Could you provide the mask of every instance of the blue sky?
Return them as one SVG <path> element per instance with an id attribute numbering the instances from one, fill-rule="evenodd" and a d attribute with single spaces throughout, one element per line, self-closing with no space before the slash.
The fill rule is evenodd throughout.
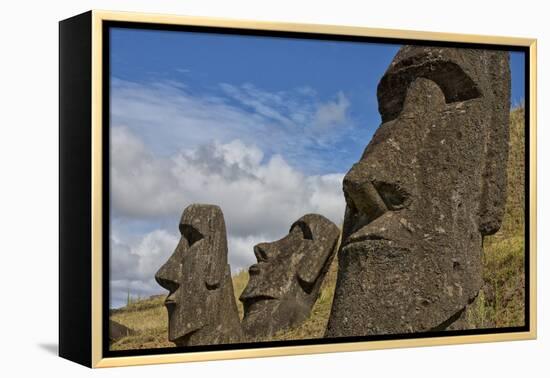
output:
<path id="1" fill-rule="evenodd" d="M 342 221 L 345 204 L 341 190 L 341 180 L 351 165 L 357 161 L 380 122 L 376 97 L 376 86 L 398 49 L 399 45 L 306 40 L 128 29 L 111 30 L 111 218 L 111 269 L 112 306 L 122 305 L 128 290 L 135 295 L 144 296 L 164 292 L 152 279 L 153 274 L 172 252 L 178 238 L 177 223 L 182 210 L 192 202 L 215 203 L 222 207 L 228 229 L 229 259 L 233 271 L 245 268 L 254 261 L 252 246 L 258 242 L 275 240 L 283 236 L 292 222 L 307 212 L 321 213 L 338 224 Z M 512 79 L 512 103 L 518 103 L 524 97 L 523 54 L 513 53 L 511 57 Z"/>
<path id="2" fill-rule="evenodd" d="M 353 127 L 353 132 L 328 145 L 316 143 L 308 146 L 310 164 L 312 155 L 320 160 L 316 166 L 303 167 L 317 173 L 342 170 L 349 166 L 360 156 L 365 144 L 379 123 L 375 90 L 378 81 L 398 49 L 397 45 L 366 44 L 245 36 L 236 36 L 160 31 L 146 31 L 123 29 L 114 29 L 112 37 L 112 76 L 124 80 L 139 82 L 151 82 L 170 81 L 186 83 L 192 94 L 215 94 L 220 92 L 219 83 L 225 83 L 238 86 L 248 83 L 261 90 L 270 93 L 307 88 L 315 90 L 318 101 L 331 101 L 341 90 L 352 105 L 349 109 L 349 119 L 362 127 Z M 272 151 L 265 151 L 268 157 L 273 153 L 280 152 L 276 145 Z M 304 162 L 293 161 L 294 165 L 304 165 Z M 243 110 L 250 110 L 244 105 Z"/>

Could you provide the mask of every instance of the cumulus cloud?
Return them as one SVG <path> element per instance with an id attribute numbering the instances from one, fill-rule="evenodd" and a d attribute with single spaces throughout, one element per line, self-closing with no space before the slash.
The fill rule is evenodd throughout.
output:
<path id="1" fill-rule="evenodd" d="M 118 306 L 125 303 L 128 292 L 133 296 L 146 297 L 160 292 L 158 284 L 154 281 L 154 274 L 169 257 L 177 244 L 180 237 L 165 230 L 155 230 L 144 235 L 137 242 L 133 243 L 123 240 L 117 235 L 116 231 L 111 233 L 110 268 L 111 296 L 111 304 Z"/>
<path id="2" fill-rule="evenodd" d="M 339 223 L 343 216 L 344 202 L 341 188 L 342 174 L 313 175 L 307 176 L 288 164 L 282 156 L 274 155 L 267 159 L 258 147 L 235 140 L 225 144 L 214 141 L 189 150 L 184 150 L 166 158 L 154 156 L 136 136 L 126 127 L 112 127 L 112 138 L 111 185 L 112 207 L 115 216 L 138 217 L 177 217 L 185 206 L 191 203 L 214 203 L 221 206 L 227 219 L 228 227 L 235 235 L 242 236 L 264 233 L 268 230 L 274 230 L 268 236 L 285 229 L 291 222 L 306 212 L 318 212 Z"/>
<path id="3" fill-rule="evenodd" d="M 249 267 L 254 262 L 253 247 L 257 244 L 270 240 L 270 237 L 263 234 L 251 235 L 242 237 L 240 236 L 235 236 L 230 234 L 228 238 L 229 260 L 233 273 Z"/>
<path id="4" fill-rule="evenodd" d="M 146 217 L 154 215 L 164 215 L 174 213 L 174 205 L 182 203 L 177 188 L 177 181 L 168 160 L 155 158 L 149 149 L 126 127 L 111 127 L 111 194 L 112 208 L 115 214 L 119 213 L 130 216 L 141 217 Z"/>
<path id="5" fill-rule="evenodd" d="M 343 173 L 320 175 L 306 175 L 293 167 L 279 154 L 267 158 L 261 149 L 237 139 L 228 143 L 212 142 L 178 152 L 171 156 L 161 157 L 154 155 L 128 127 L 116 126 L 112 128 L 111 146 L 112 150 L 111 169 L 111 204 L 114 217 L 122 221 L 113 223 L 111 246 L 111 276 L 113 288 L 126 286 L 114 296 L 124 299 L 129 286 L 134 292 L 151 294 L 163 291 L 151 280 L 155 271 L 168 257 L 177 243 L 177 221 L 183 209 L 191 203 L 211 203 L 219 205 L 223 210 L 228 232 L 229 260 L 233 271 L 242 270 L 254 262 L 253 246 L 259 242 L 275 240 L 285 235 L 293 222 L 305 213 L 320 213 L 338 224 L 342 221 L 345 204 L 341 188 Z M 115 228 L 126 219 L 158 219 L 162 218 L 171 220 L 166 224 L 174 224 L 173 229 L 159 229 L 145 235 L 135 243 L 125 242 Z"/>
<path id="6" fill-rule="evenodd" d="M 259 242 L 276 240 L 284 236 L 293 222 L 305 213 L 320 213 L 340 225 L 345 207 L 341 186 L 348 160 L 355 161 L 357 156 L 344 156 L 348 151 L 334 147 L 353 124 L 349 116 L 350 103 L 343 91 L 322 102 L 313 88 L 304 87 L 278 92 L 268 92 L 249 84 L 238 85 L 222 84 L 208 92 L 198 92 L 180 82 L 138 83 L 114 79 L 111 83 L 111 118 L 110 139 L 111 161 L 111 284 L 112 306 L 124 305 L 127 294 L 143 296 L 163 293 L 163 289 L 153 280 L 154 273 L 173 251 L 179 238 L 177 223 L 183 209 L 192 203 L 210 203 L 219 205 L 223 209 L 228 235 L 229 259 L 233 272 L 246 268 L 254 262 L 253 246 Z M 347 137 L 346 147 L 354 140 Z"/>

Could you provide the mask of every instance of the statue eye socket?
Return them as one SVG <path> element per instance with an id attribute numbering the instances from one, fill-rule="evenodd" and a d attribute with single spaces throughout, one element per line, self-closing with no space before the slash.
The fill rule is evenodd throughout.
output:
<path id="1" fill-rule="evenodd" d="M 300 228 L 299 229 L 303 235 L 303 238 L 309 240 L 313 240 L 313 235 L 311 229 L 308 224 L 302 221 L 298 221 L 293 224 L 290 231 L 293 232 L 296 228 Z"/>
<path id="2" fill-rule="evenodd" d="M 190 225 L 186 224 L 180 224 L 180 231 L 184 238 L 188 241 L 189 247 L 190 247 L 194 244 L 200 240 L 204 238 L 203 234 L 197 230 L 197 229 Z"/>

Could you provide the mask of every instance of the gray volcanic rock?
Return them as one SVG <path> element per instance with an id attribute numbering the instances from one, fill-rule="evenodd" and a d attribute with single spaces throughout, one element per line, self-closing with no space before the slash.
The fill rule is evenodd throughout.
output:
<path id="1" fill-rule="evenodd" d="M 111 342 L 115 342 L 123 338 L 123 337 L 130 336 L 135 334 L 135 331 L 113 320 L 109 320 L 109 338 Z"/>
<path id="2" fill-rule="evenodd" d="M 379 108 L 383 121 L 359 160 L 345 176 L 343 185 L 347 205 L 339 256 L 339 268 L 334 300 L 326 333 L 328 337 L 406 333 L 459 328 L 459 320 L 468 304 L 474 301 L 482 284 L 482 237 L 496 232 L 500 227 L 504 209 L 509 130 L 510 76 L 508 53 L 499 51 L 410 46 L 404 46 L 397 54 L 378 86 Z"/>
<path id="3" fill-rule="evenodd" d="M 179 229 L 182 236 L 173 254 L 155 275 L 156 281 L 170 292 L 165 301 L 169 318 L 169 340 L 180 346 L 221 344 L 241 342 L 242 334 L 227 257 L 228 250 L 225 224 L 222 212 L 219 206 L 194 204 L 185 209 L 180 220 Z"/>
<path id="4" fill-rule="evenodd" d="M 245 335 L 252 340 L 257 338 L 268 337 L 283 329 L 296 326 L 307 318 L 318 296 L 321 284 L 334 256 L 340 232 L 336 225 L 321 215 L 308 214 L 294 222 L 287 236 L 275 242 L 258 244 L 253 248 L 258 262 L 249 268 L 249 282 L 239 299 L 244 304 L 244 317 L 242 324 Z"/>

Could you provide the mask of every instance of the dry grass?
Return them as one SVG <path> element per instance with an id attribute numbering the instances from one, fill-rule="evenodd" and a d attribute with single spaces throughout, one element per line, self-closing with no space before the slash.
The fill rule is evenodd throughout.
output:
<path id="1" fill-rule="evenodd" d="M 111 310 L 111 319 L 136 331 L 135 335 L 127 336 L 111 345 L 111 350 L 140 349 L 166 347 L 175 346 L 168 339 L 167 329 L 168 319 L 166 308 L 164 306 L 165 295 L 161 295 L 142 300 L 136 301 L 121 309 L 117 310 Z"/>
<path id="2" fill-rule="evenodd" d="M 494 235 L 484 239 L 484 264 L 483 275 L 485 286 L 474 306 L 467 315 L 471 328 L 524 326 L 525 273 L 525 248 L 524 244 L 525 206 L 524 176 L 525 168 L 525 141 L 524 107 L 521 106 L 511 111 L 509 157 L 507 171 L 507 196 L 505 213 L 501 229 Z"/>
<path id="3" fill-rule="evenodd" d="M 496 234 L 484 240 L 484 266 L 483 273 L 485 285 L 474 305 L 467 314 L 467 319 L 471 328 L 516 326 L 524 324 L 524 229 L 524 144 L 524 107 L 518 107 L 511 112 L 511 127 L 509 160 L 507 172 L 508 182 L 506 210 L 501 230 Z M 167 341 L 167 313 L 163 304 L 164 296 L 157 296 L 133 303 L 122 309 L 114 311 L 110 318 L 136 331 L 136 335 L 129 336 L 112 345 L 112 350 L 168 347 L 174 345 Z M 331 309 L 337 274 L 337 258 L 335 258 L 328 272 L 310 316 L 306 321 L 297 327 L 275 334 L 273 340 L 309 339 L 323 337 Z M 238 300 L 248 281 L 248 271 L 242 270 L 233 277 L 235 295 L 241 319 L 243 315 L 242 303 Z"/>
<path id="4" fill-rule="evenodd" d="M 239 301 L 239 297 L 244 290 L 248 282 L 249 275 L 247 270 L 242 270 L 232 277 L 234 290 L 235 298 L 237 305 L 240 319 L 244 318 L 243 317 L 244 311 L 242 302 Z"/>

